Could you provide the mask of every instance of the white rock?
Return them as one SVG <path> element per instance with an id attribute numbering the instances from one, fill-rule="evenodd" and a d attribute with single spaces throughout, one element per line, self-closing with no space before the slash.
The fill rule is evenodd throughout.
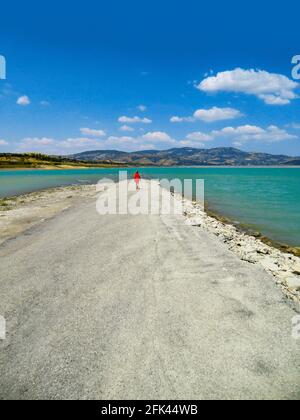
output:
<path id="1" fill-rule="evenodd" d="M 243 251 L 246 253 L 252 253 L 257 251 L 255 249 L 252 245 L 248 244 L 243 247 Z"/>
<path id="2" fill-rule="evenodd" d="M 274 260 L 271 258 L 264 258 L 264 259 L 260 261 L 260 263 L 266 270 L 275 271 L 275 272 L 280 270 L 278 266 L 276 265 Z"/>
<path id="3" fill-rule="evenodd" d="M 281 263 L 280 265 L 280 269 L 285 272 L 285 274 L 284 272 L 285 276 L 287 274 L 286 272 L 291 272 L 293 271 L 291 265 L 285 264 L 286 263 Z"/>
<path id="4" fill-rule="evenodd" d="M 258 252 L 261 254 L 266 254 L 264 255 L 270 254 L 270 250 L 269 250 L 266 248 L 264 248 L 260 247 L 259 249 L 258 247 Z"/>
<path id="5" fill-rule="evenodd" d="M 298 274 L 300 275 L 300 262 L 296 262 L 294 266 L 293 264 L 292 270 L 293 268 L 293 273 Z"/>
<path id="6" fill-rule="evenodd" d="M 284 280 L 285 279 L 289 277 L 292 277 L 292 273 L 284 271 L 280 271 L 277 273 L 277 277 L 279 277 L 279 278 Z"/>
<path id="7" fill-rule="evenodd" d="M 258 259 L 255 253 L 248 253 L 246 254 L 242 254 L 241 257 L 242 260 L 252 263 L 256 263 L 258 260 Z"/>
<path id="8" fill-rule="evenodd" d="M 201 226 L 203 222 L 203 219 L 200 217 L 193 217 L 191 218 L 190 218 L 186 220 L 186 224 L 190 226 Z"/>
<path id="9" fill-rule="evenodd" d="M 295 276 L 291 276 L 291 277 L 286 278 L 286 283 L 289 289 L 298 290 L 300 290 L 300 278 L 299 278 Z"/>

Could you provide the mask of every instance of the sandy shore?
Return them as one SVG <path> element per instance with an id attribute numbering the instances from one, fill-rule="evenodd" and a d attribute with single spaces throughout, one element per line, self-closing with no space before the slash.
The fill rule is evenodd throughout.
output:
<path id="1" fill-rule="evenodd" d="M 204 212 L 202 206 L 185 198 L 183 201 L 186 223 L 194 226 L 198 226 L 215 235 L 227 248 L 241 259 L 252 265 L 258 265 L 273 276 L 274 280 L 282 290 L 284 294 L 295 302 L 300 302 L 300 258 L 288 253 L 283 252 L 266 244 L 258 238 L 242 232 L 234 226 L 219 220 Z M 21 233 L 33 226 L 50 218 L 82 201 L 82 199 L 96 196 L 96 190 L 95 185 L 82 185 L 54 188 L 10 198 L 0 201 L 0 243 Z M 181 197 L 175 194 L 176 199 L 181 200 Z"/>
<path id="2" fill-rule="evenodd" d="M 2 166 L 0 169 L 0 171 L 18 171 L 37 170 L 46 170 L 73 169 L 82 169 L 91 168 L 87 166 L 83 166 L 61 165 L 39 165 L 37 166 L 29 167 L 15 166 L 17 167 L 7 166 L 8 167 Z"/>
<path id="3" fill-rule="evenodd" d="M 35 225 L 41 223 L 81 201 L 84 198 L 91 197 L 96 194 L 95 185 L 80 185 L 78 186 L 71 186 L 52 188 L 4 199 L 0 199 L 0 244 L 6 240 L 15 236 Z"/>
<path id="4" fill-rule="evenodd" d="M 5 165 L 0 166 L 0 172 L 3 171 L 21 171 L 44 170 L 63 170 L 86 169 L 100 169 L 115 168 L 119 168 L 120 166 L 124 167 L 124 165 L 112 164 L 92 165 L 94 164 L 80 165 L 69 165 L 65 164 L 59 165 L 46 165 L 40 164 L 42 165 L 30 166 L 3 166 Z"/>

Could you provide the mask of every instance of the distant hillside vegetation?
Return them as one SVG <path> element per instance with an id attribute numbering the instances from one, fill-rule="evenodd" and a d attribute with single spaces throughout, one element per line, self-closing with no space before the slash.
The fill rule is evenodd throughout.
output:
<path id="1" fill-rule="evenodd" d="M 51 156 L 38 153 L 27 153 L 23 154 L 11 153 L 0 153 L 0 169 L 21 168 L 59 168 L 85 167 L 96 166 L 102 167 L 113 166 L 119 166 L 111 161 L 104 161 L 94 162 L 91 164 L 85 161 L 81 162 L 80 160 L 69 157 L 55 156 Z"/>
<path id="2" fill-rule="evenodd" d="M 114 150 L 102 150 L 88 151 L 68 156 L 51 156 L 38 153 L 27 153 L 23 154 L 9 153 L 0 153 L 0 169 L 15 168 L 60 168 L 65 169 L 75 167 L 109 167 L 132 166 L 282 166 L 286 165 L 293 166 L 300 166 L 300 157 L 291 157 L 283 155 L 276 155 L 261 153 L 244 152 L 234 148 L 225 148 L 202 149 L 190 148 L 175 148 L 163 151 L 155 150 L 147 150 L 128 153 Z"/>
<path id="3" fill-rule="evenodd" d="M 132 165 L 178 166 L 269 166 L 296 165 L 300 165 L 300 157 L 291 157 L 283 155 L 276 155 L 261 153 L 244 152 L 234 148 L 227 147 L 207 149 L 186 148 L 177 148 L 161 151 L 157 150 L 139 151 L 130 153 L 111 150 L 102 150 L 82 152 L 71 156 L 72 159 L 89 162 L 97 162 L 105 160 L 111 160 L 115 162 Z"/>

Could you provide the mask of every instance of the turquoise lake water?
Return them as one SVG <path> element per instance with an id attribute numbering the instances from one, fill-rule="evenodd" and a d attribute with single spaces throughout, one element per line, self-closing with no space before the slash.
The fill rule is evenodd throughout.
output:
<path id="1" fill-rule="evenodd" d="M 270 238 L 294 246 L 300 246 L 300 168 L 194 168 L 142 168 L 140 172 L 144 176 L 149 178 L 188 179 L 205 179 L 205 198 L 211 209 L 251 228 L 259 231 Z M 36 170 L 0 171 L 0 197 L 11 196 L 51 187 L 75 184 L 93 183 L 104 177 L 110 177 L 117 178 L 119 169 L 89 169 L 59 170 Z M 132 176 L 134 170 L 128 170 L 128 176 Z"/>

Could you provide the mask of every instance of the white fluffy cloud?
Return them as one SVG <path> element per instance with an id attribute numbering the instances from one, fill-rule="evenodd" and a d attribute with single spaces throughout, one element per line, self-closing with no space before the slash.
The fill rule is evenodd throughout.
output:
<path id="1" fill-rule="evenodd" d="M 102 137 L 106 135 L 106 134 L 104 130 L 99 130 L 87 128 L 80 128 L 80 129 L 81 134 L 88 136 L 97 137 Z"/>
<path id="2" fill-rule="evenodd" d="M 19 105 L 24 106 L 26 106 L 30 104 L 30 100 L 28 96 L 24 95 L 22 96 L 21 96 L 18 98 L 16 103 Z"/>
<path id="3" fill-rule="evenodd" d="M 290 134 L 284 129 L 282 129 L 274 125 L 271 125 L 265 128 L 253 125 L 242 125 L 244 126 L 232 127 L 228 126 L 220 130 L 213 130 L 207 133 L 199 132 L 193 132 L 188 134 L 185 139 L 180 142 L 181 145 L 193 147 L 200 146 L 205 146 L 205 143 L 222 138 L 231 140 L 235 146 L 240 146 L 247 142 L 257 142 L 270 143 L 296 139 L 297 136 Z"/>
<path id="4" fill-rule="evenodd" d="M 62 141 L 57 141 L 55 146 L 60 147 L 66 149 L 79 149 L 83 148 L 85 149 L 89 147 L 94 148 L 96 147 L 99 148 L 102 146 L 102 142 L 99 141 L 99 140 L 81 137 L 77 137 L 79 138 L 68 138 Z"/>
<path id="5" fill-rule="evenodd" d="M 138 142 L 136 138 L 129 136 L 111 136 L 109 137 L 108 137 L 105 143 L 109 145 L 122 145 L 127 144 L 131 145 L 138 144 Z"/>
<path id="6" fill-rule="evenodd" d="M 0 146 L 3 146 L 8 145 L 8 141 L 7 143 L 4 139 L 0 139 Z"/>
<path id="7" fill-rule="evenodd" d="M 221 130 L 217 131 L 213 131 L 213 134 L 216 135 L 256 135 L 261 134 L 265 132 L 265 130 L 260 127 L 251 125 L 243 125 L 245 126 L 240 126 L 235 128 L 233 127 L 226 127 Z"/>
<path id="8" fill-rule="evenodd" d="M 194 114 L 195 119 L 197 120 L 201 120 L 207 122 L 211 122 L 224 120 L 228 120 L 240 117 L 242 114 L 238 110 L 231 108 L 222 108 L 214 107 L 208 110 L 202 109 L 197 110 Z"/>
<path id="9" fill-rule="evenodd" d="M 121 137 L 115 136 L 110 136 L 105 143 L 105 145 L 109 147 L 113 147 L 121 150 L 132 151 L 144 150 L 155 149 L 155 145 L 146 141 L 147 142 L 143 142 L 143 140 L 141 137 L 119 136 Z"/>
<path id="10" fill-rule="evenodd" d="M 208 142 L 213 140 L 214 138 L 212 135 L 204 133 L 197 131 L 199 132 L 193 132 L 189 134 L 186 136 L 187 140 L 193 141 L 195 142 L 199 141 L 200 142 Z"/>
<path id="11" fill-rule="evenodd" d="M 46 137 L 26 137 L 28 138 L 23 138 L 17 145 L 17 152 L 32 152 L 51 153 L 55 153 L 56 148 L 55 146 L 56 142 L 55 139 L 50 138 Z"/>
<path id="12" fill-rule="evenodd" d="M 129 151 L 159 148 L 164 144 L 171 144 L 177 142 L 173 139 L 165 132 L 155 131 L 157 132 L 149 132 L 143 135 L 134 136 L 111 136 L 102 138 L 92 137 L 72 137 L 60 140 L 46 137 L 32 137 L 24 138 L 17 143 L 15 143 L 16 150 L 19 152 L 38 152 L 50 154 L 69 154 L 82 151 L 83 150 L 107 149 L 112 148 Z"/>
<path id="13" fill-rule="evenodd" d="M 299 130 L 300 128 L 300 123 L 290 123 L 292 124 L 287 124 L 286 126 L 291 128 L 295 130 Z"/>
<path id="14" fill-rule="evenodd" d="M 134 128 L 131 127 L 127 125 L 122 125 L 119 129 L 120 131 L 127 132 L 131 132 L 135 131 Z"/>
<path id="15" fill-rule="evenodd" d="M 42 138 L 36 137 L 27 137 L 29 138 L 25 138 L 20 142 L 20 146 L 47 146 L 55 143 L 55 140 L 51 138 L 43 137 Z"/>
<path id="16" fill-rule="evenodd" d="M 195 118 L 193 117 L 185 117 L 173 116 L 172 118 L 171 116 L 170 122 L 174 123 L 189 122 L 194 122 L 195 120 Z"/>
<path id="17" fill-rule="evenodd" d="M 154 142 L 175 143 L 174 142 L 176 141 L 170 137 L 166 132 L 156 131 L 158 132 L 149 132 L 143 135 L 142 138 L 144 140 Z"/>
<path id="18" fill-rule="evenodd" d="M 185 140 L 181 140 L 179 143 L 180 146 L 182 147 L 199 148 L 204 148 L 208 146 L 204 143 L 199 142 L 197 141 Z"/>
<path id="19" fill-rule="evenodd" d="M 215 137 L 227 137 L 232 138 L 235 142 L 242 143 L 250 141 L 255 141 L 269 143 L 278 142 L 286 140 L 292 140 L 298 137 L 289 133 L 285 129 L 281 129 L 274 125 L 270 125 L 265 129 L 257 126 L 247 125 L 236 127 L 226 127 L 221 130 L 214 131 L 210 134 Z"/>
<path id="20" fill-rule="evenodd" d="M 243 145 L 248 142 L 265 143 L 269 143 L 292 140 L 299 137 L 290 133 L 285 129 L 272 125 L 264 128 L 256 125 L 249 125 L 231 126 L 226 126 L 222 129 L 218 130 L 213 130 L 205 132 L 199 131 L 190 132 L 186 137 L 179 141 L 174 139 L 166 131 L 151 131 L 134 136 L 125 135 L 104 137 L 100 136 L 99 130 L 85 129 L 81 129 L 82 133 L 86 132 L 91 136 L 73 137 L 60 140 L 47 137 L 27 137 L 14 144 L 15 150 L 21 152 L 38 152 L 50 154 L 69 154 L 85 150 L 106 149 L 112 148 L 127 151 L 168 148 L 171 144 L 174 147 L 186 146 L 187 147 L 210 147 L 211 142 L 215 140 L 225 140 L 238 147 Z M 6 146 L 7 142 L 0 138 L 0 146 Z"/>
<path id="21" fill-rule="evenodd" d="M 143 118 L 136 116 L 132 117 L 122 116 L 117 120 L 121 123 L 126 124 L 142 123 L 140 124 L 148 124 L 152 123 L 152 120 L 150 119 L 145 117 Z"/>
<path id="22" fill-rule="evenodd" d="M 92 148 L 98 148 L 102 145 L 99 140 L 87 138 L 80 137 L 76 138 L 69 138 L 62 140 L 57 140 L 52 138 L 44 137 L 29 137 L 21 140 L 17 145 L 17 151 L 22 152 L 38 152 L 50 154 L 60 154 L 71 153 L 85 149 Z"/>
<path id="23" fill-rule="evenodd" d="M 139 111 L 144 112 L 148 109 L 147 108 L 145 105 L 139 105 L 137 108 Z"/>
<path id="24" fill-rule="evenodd" d="M 104 146 L 119 148 L 123 150 L 138 150 L 159 148 L 161 144 L 165 143 L 166 144 L 172 144 L 177 142 L 166 133 L 157 131 L 158 132 L 149 132 L 143 135 L 135 137 L 129 136 L 111 136 L 107 138 L 104 142 Z"/>
<path id="25" fill-rule="evenodd" d="M 200 109 L 196 110 L 193 116 L 187 117 L 180 117 L 176 116 L 172 117 L 170 121 L 174 123 L 185 122 L 194 122 L 200 120 L 206 122 L 211 122 L 234 119 L 243 116 L 239 110 L 232 108 L 224 108 L 214 107 L 210 109 Z"/>
<path id="26" fill-rule="evenodd" d="M 203 80 L 200 84 L 196 86 L 199 90 L 209 93 L 224 92 L 228 92 L 243 93 L 256 96 L 267 104 L 272 105 L 285 105 L 290 103 L 293 99 L 297 98 L 295 91 L 299 84 L 283 75 L 260 70 L 251 69 L 247 70 L 238 67 L 236 70 L 220 72 L 215 76 L 211 76 Z"/>
<path id="27" fill-rule="evenodd" d="M 185 140 L 182 140 L 179 142 L 181 146 L 186 147 L 194 147 L 192 148 L 206 147 L 206 143 L 214 140 L 214 136 L 210 134 L 198 131 L 196 132 L 192 132 L 187 135 Z"/>

